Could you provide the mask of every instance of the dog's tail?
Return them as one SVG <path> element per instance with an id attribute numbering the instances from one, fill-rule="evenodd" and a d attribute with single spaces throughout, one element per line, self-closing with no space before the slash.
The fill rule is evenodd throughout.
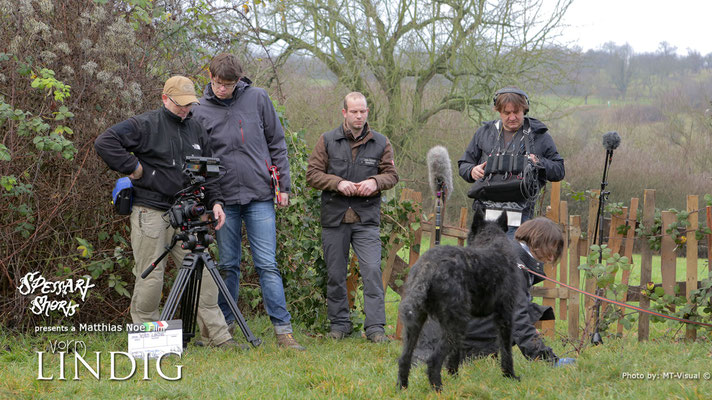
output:
<path id="1" fill-rule="evenodd" d="M 399 307 L 399 312 L 404 322 L 420 319 L 421 315 L 425 309 L 425 303 L 429 289 L 429 281 L 427 280 L 417 279 L 417 276 L 412 275 L 408 278 L 414 278 L 406 288 L 405 296 L 402 300 Z"/>

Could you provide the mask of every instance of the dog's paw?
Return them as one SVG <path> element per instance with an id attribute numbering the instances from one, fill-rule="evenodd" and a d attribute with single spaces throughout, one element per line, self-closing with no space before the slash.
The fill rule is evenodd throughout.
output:
<path id="1" fill-rule="evenodd" d="M 515 380 L 519 382 L 521 381 L 520 377 L 512 373 L 504 372 L 503 375 L 504 376 L 511 379 Z"/>

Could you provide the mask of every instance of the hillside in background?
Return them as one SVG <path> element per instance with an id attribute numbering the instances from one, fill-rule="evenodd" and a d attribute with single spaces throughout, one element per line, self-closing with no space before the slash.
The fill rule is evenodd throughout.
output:
<path id="1" fill-rule="evenodd" d="M 569 81 L 547 89 L 539 87 L 534 82 L 532 90 L 525 87 L 531 98 L 531 115 L 547 124 L 560 152 L 566 161 L 566 194 L 600 188 L 605 152 L 601 139 L 607 131 L 617 131 L 621 137 L 621 145 L 615 152 L 609 175 L 610 201 L 628 203 L 631 197 L 641 197 L 644 189 L 657 189 L 658 207 L 683 209 L 686 194 L 703 194 L 712 192 L 712 157 L 708 154 L 712 145 L 712 54 L 703 57 L 696 53 L 681 57 L 662 45 L 658 53 L 633 53 L 630 47 L 608 44 L 603 50 L 575 54 L 569 65 Z M 318 60 L 307 57 L 296 57 L 284 67 L 283 91 L 286 95 L 286 113 L 294 129 L 305 129 L 310 143 L 314 143 L 319 134 L 336 126 L 341 120 L 341 99 L 347 92 Z M 421 131 L 412 132 L 414 138 L 408 152 L 422 155 L 419 160 L 409 160 L 396 153 L 399 171 L 406 186 L 423 192 L 430 202 L 425 154 L 430 147 L 441 143 L 448 148 L 452 160 L 453 172 L 457 176 L 457 162 L 481 121 L 453 111 L 444 111 L 431 119 Z M 456 219 L 460 207 L 469 207 L 470 201 L 466 197 L 467 183 L 457 177 L 455 190 L 448 205 L 450 219 Z M 587 203 L 569 195 L 571 213 L 586 215 Z M 485 115 L 482 121 L 499 117 L 492 111 Z"/>

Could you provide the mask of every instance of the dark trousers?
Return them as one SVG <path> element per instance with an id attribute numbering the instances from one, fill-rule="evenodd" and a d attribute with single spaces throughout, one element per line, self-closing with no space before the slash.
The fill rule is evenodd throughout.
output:
<path id="1" fill-rule="evenodd" d="M 366 316 L 364 325 L 366 335 L 384 332 L 385 318 L 385 311 L 384 294 L 381 270 L 381 243 L 378 225 L 366 225 L 359 223 L 353 224 L 343 224 L 334 228 L 322 228 L 322 237 L 325 260 L 327 265 L 327 315 L 330 321 L 332 330 L 348 333 L 352 330 L 348 305 L 347 288 L 346 284 L 348 268 L 349 249 L 352 245 L 357 258 L 360 272 L 363 282 L 364 306 Z"/>

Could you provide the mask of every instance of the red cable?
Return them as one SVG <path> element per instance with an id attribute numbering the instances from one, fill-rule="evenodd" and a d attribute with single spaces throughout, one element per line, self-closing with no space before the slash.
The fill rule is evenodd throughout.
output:
<path id="1" fill-rule="evenodd" d="M 704 326 L 712 328 L 712 324 L 689 320 L 667 315 L 654 311 L 630 305 L 629 304 L 610 299 L 594 294 L 587 292 L 566 284 L 550 278 L 542 274 L 540 274 L 528 268 L 522 264 L 517 264 L 520 268 L 539 277 L 585 295 L 623 307 L 663 318 L 674 320 L 681 322 Z"/>

